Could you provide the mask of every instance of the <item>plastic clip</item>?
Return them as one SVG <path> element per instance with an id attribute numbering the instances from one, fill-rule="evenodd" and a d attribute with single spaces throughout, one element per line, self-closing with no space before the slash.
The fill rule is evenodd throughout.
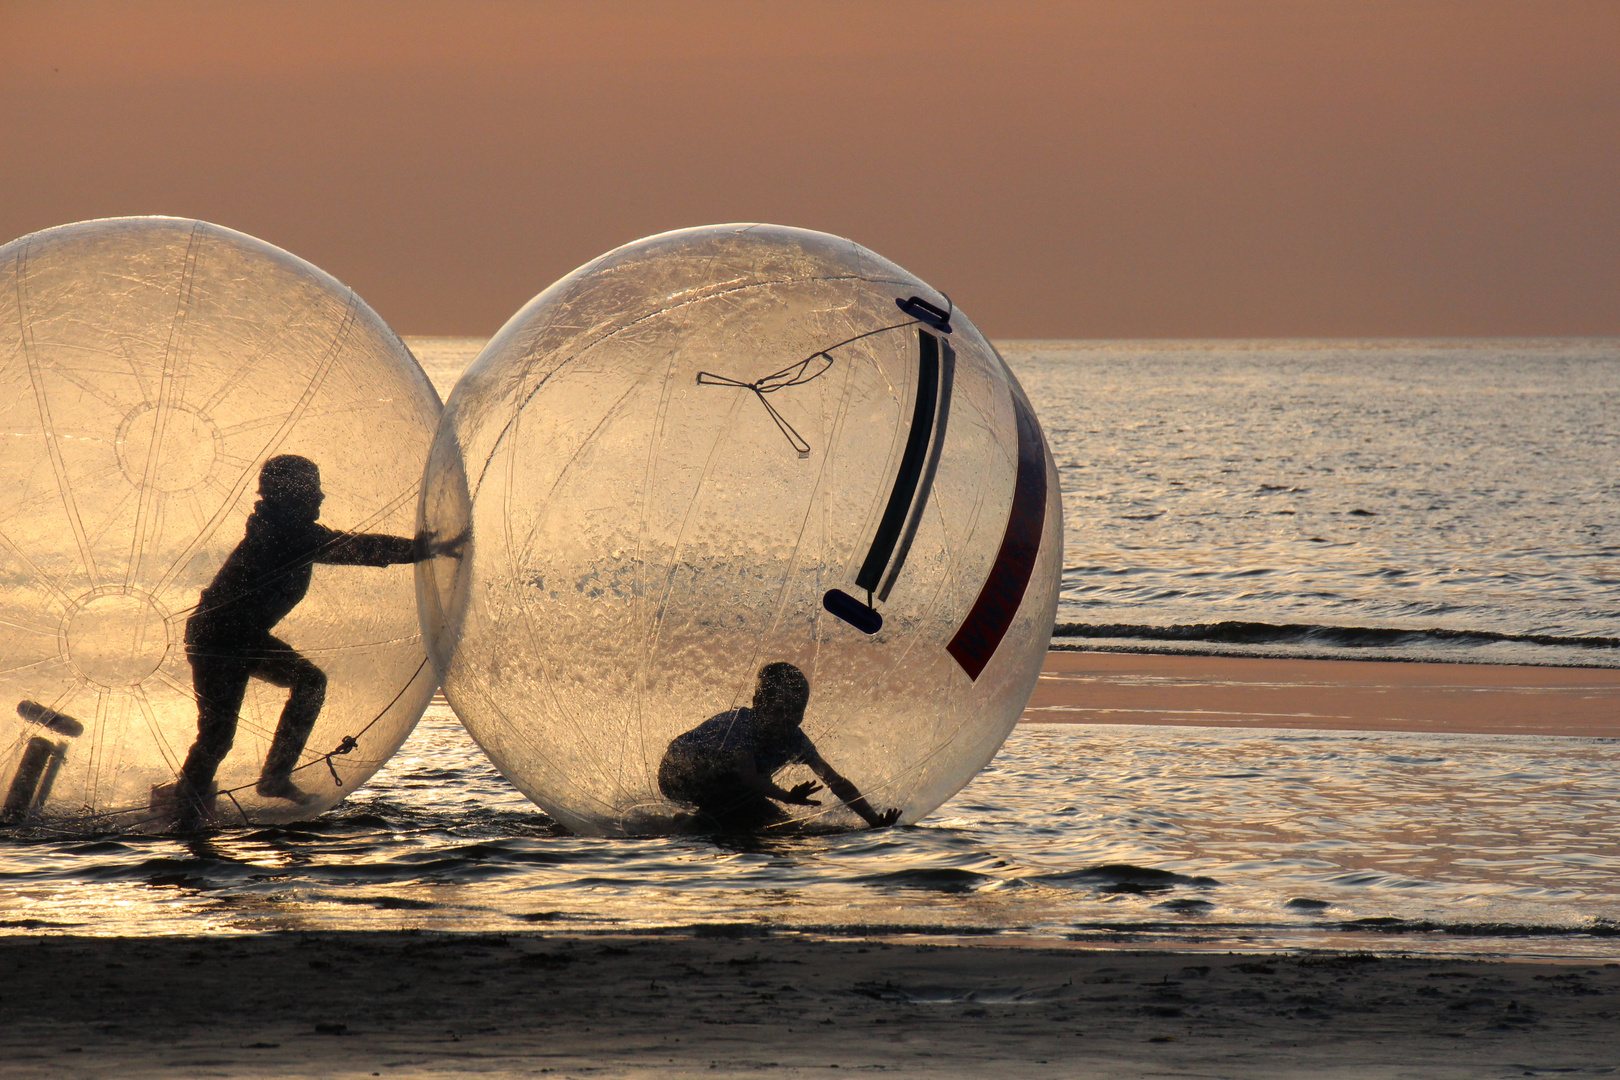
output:
<path id="1" fill-rule="evenodd" d="M 882 628 L 883 620 L 881 613 L 869 605 L 858 600 L 839 589 L 834 588 L 827 591 L 823 598 L 823 607 L 830 613 L 867 635 L 875 634 Z"/>
<path id="2" fill-rule="evenodd" d="M 945 334 L 951 334 L 950 312 L 943 310 L 919 297 L 913 296 L 905 299 L 896 299 L 896 306 L 907 315 Z"/>

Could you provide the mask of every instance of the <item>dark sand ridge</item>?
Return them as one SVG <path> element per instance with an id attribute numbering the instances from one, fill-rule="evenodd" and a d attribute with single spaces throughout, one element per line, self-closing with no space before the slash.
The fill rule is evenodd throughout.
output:
<path id="1" fill-rule="evenodd" d="M 709 936 L 590 938 L 528 934 L 495 937 L 398 933 L 277 933 L 246 938 L 0 938 L 0 967 L 6 974 L 0 1056 L 7 1078 L 586 1076 L 590 1077 L 843 1076 L 853 1069 L 917 1077 L 1462 1077 L 1611 1075 L 1620 1056 L 1620 965 L 1462 962 L 1346 956 L 1253 956 L 1129 953 L 1000 945 Z"/>
<path id="2" fill-rule="evenodd" d="M 1322 660 L 1052 650 L 1024 716 L 1024 721 L 1467 733 L 1472 734 L 1620 737 L 1620 669 L 1503 665 Z"/>

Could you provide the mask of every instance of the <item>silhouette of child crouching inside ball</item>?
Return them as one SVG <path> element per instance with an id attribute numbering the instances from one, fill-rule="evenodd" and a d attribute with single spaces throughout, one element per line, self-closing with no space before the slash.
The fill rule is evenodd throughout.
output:
<path id="1" fill-rule="evenodd" d="M 772 776 L 784 766 L 798 762 L 810 767 L 834 795 L 875 829 L 893 825 L 901 813 L 898 809 L 876 812 L 856 787 L 824 760 L 801 727 L 811 688 L 801 669 L 787 662 L 772 662 L 759 669 L 752 705 L 720 713 L 671 741 L 659 767 L 658 782 L 664 797 L 696 807 L 695 824 L 700 830 L 729 833 L 754 832 L 791 820 L 778 804 L 819 806 L 821 801 L 809 797 L 823 785 L 809 780 L 786 790 L 773 783 Z"/>

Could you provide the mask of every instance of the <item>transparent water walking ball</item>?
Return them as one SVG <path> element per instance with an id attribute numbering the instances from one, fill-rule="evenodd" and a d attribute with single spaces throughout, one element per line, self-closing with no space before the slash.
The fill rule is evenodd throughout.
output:
<path id="1" fill-rule="evenodd" d="M 237 232 L 188 219 L 130 218 L 78 223 L 30 235 L 0 248 L 0 739 L 0 816 L 8 823 L 67 820 L 99 828 L 243 823 L 308 817 L 330 806 L 369 777 L 408 735 L 434 689 L 417 622 L 412 563 L 428 546 L 413 538 L 418 483 L 439 411 L 437 395 L 398 338 L 349 288 L 289 253 Z"/>
<path id="2" fill-rule="evenodd" d="M 726 225 L 661 234 L 617 249 L 565 277 L 526 305 L 488 344 L 449 397 L 424 482 L 422 527 L 448 537 L 471 527 L 462 556 L 421 563 L 420 600 L 433 654 L 454 710 L 504 774 L 566 827 L 585 833 L 659 832 L 694 822 L 702 785 L 671 764 L 680 750 L 716 742 L 754 704 L 770 665 L 792 665 L 809 685 L 800 728 L 817 755 L 880 813 L 915 821 L 960 789 L 993 755 L 1025 707 L 1050 639 L 1060 570 L 1061 516 L 1055 469 L 1030 404 L 997 353 L 948 299 L 896 265 L 843 238 L 773 225 Z M 816 806 L 789 802 L 772 828 L 860 826 L 848 801 L 823 790 Z M 818 780 L 798 742 L 772 781 L 783 791 Z M 671 743 L 718 715 L 721 727 Z"/>

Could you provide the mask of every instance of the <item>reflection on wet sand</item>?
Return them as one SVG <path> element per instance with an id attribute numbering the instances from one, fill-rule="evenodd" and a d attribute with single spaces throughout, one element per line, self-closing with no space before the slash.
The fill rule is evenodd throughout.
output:
<path id="1" fill-rule="evenodd" d="M 1049 723 L 1191 725 L 1331 730 L 1620 737 L 1620 669 L 1437 663 L 1405 663 L 1055 650 L 1049 653 L 1024 720 Z"/>

